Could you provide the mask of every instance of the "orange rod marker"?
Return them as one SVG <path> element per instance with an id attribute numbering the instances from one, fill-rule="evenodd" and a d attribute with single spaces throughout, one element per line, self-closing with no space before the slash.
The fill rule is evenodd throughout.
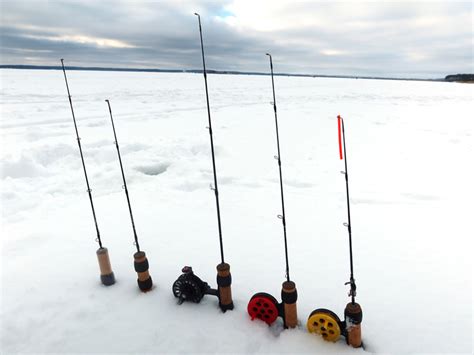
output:
<path id="1" fill-rule="evenodd" d="M 338 115 L 338 136 L 339 148 L 339 152 L 340 160 L 342 160 L 343 159 L 342 144 L 341 124 L 341 121 L 342 119 L 340 115 Z"/>

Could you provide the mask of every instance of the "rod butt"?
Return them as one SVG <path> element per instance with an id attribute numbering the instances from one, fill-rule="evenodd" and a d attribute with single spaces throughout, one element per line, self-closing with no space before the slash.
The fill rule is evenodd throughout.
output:
<path id="1" fill-rule="evenodd" d="M 361 328 L 362 316 L 363 318 L 362 310 L 359 304 L 350 302 L 347 305 L 344 312 L 345 318 L 347 335 L 346 338 L 346 343 L 354 348 L 358 348 L 362 346 Z"/>
<path id="2" fill-rule="evenodd" d="M 136 272 L 138 276 L 137 281 L 139 289 L 143 292 L 146 292 L 152 289 L 153 285 L 152 279 L 149 273 L 149 264 L 145 252 L 141 251 L 134 254 L 134 267 Z"/>
<path id="3" fill-rule="evenodd" d="M 297 292 L 295 283 L 291 281 L 285 281 L 282 285 L 282 290 L 281 295 L 283 303 L 284 309 L 284 321 L 285 327 L 290 328 L 296 328 L 298 320 L 297 319 Z"/>
<path id="4" fill-rule="evenodd" d="M 231 288 L 232 278 L 230 272 L 230 265 L 226 263 L 221 263 L 216 267 L 217 271 L 217 280 L 218 290 L 219 306 L 224 313 L 228 310 L 233 310 L 234 306 L 232 298 L 232 293 Z"/>
<path id="5" fill-rule="evenodd" d="M 113 285 L 115 282 L 115 278 L 114 274 L 112 270 L 109 256 L 107 248 L 102 248 L 98 249 L 96 253 L 97 255 L 98 260 L 100 269 L 100 278 L 103 285 L 108 286 Z"/>
<path id="6" fill-rule="evenodd" d="M 108 286 L 115 284 L 115 277 L 113 272 L 107 275 L 101 275 L 100 278 L 103 285 Z"/>

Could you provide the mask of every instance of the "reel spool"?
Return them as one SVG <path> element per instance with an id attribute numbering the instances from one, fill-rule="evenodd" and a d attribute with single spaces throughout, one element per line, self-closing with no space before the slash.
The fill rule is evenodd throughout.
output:
<path id="1" fill-rule="evenodd" d="M 257 293 L 252 296 L 248 304 L 247 310 L 253 322 L 254 319 L 259 319 L 270 325 L 275 322 L 278 317 L 282 317 L 285 328 L 294 328 L 297 324 L 297 307 L 296 309 L 297 293 L 295 283 L 291 281 L 285 281 L 282 286 L 282 302 L 280 303 L 270 294 L 263 292 Z"/>
<path id="2" fill-rule="evenodd" d="M 315 333 L 321 335 L 323 339 L 329 341 L 334 342 L 338 341 L 341 335 L 345 335 L 345 322 L 341 321 L 337 315 L 333 312 L 327 309 L 321 308 L 313 311 L 308 318 L 307 323 L 307 328 L 310 333 Z"/>
<path id="3" fill-rule="evenodd" d="M 229 270 L 230 268 L 228 264 L 222 265 L 225 263 L 217 265 L 218 273 L 217 279 L 218 283 L 218 289 L 211 288 L 207 282 L 205 282 L 195 275 L 191 266 L 183 266 L 182 273 L 172 285 L 172 291 L 175 297 L 178 298 L 178 304 L 181 304 L 186 301 L 195 303 L 199 303 L 205 295 L 210 295 L 217 296 L 219 300 L 219 306 L 223 312 L 225 312 L 234 308 L 231 295 L 231 278 Z"/>
<path id="4" fill-rule="evenodd" d="M 342 322 L 335 313 L 327 309 L 321 308 L 313 311 L 308 318 L 307 323 L 307 328 L 310 333 L 315 333 L 321 335 L 325 341 L 337 342 L 342 334 L 346 339 L 346 343 L 352 347 L 357 348 L 362 346 L 361 328 L 362 316 L 362 310 L 359 304 L 350 302 L 347 305 L 344 312 L 345 318 Z"/>
<path id="5" fill-rule="evenodd" d="M 247 310 L 250 316 L 252 321 L 256 318 L 261 320 L 265 322 L 270 326 L 279 316 L 283 318 L 284 317 L 282 304 L 279 304 L 275 298 L 271 295 L 267 293 L 261 292 L 253 295 L 248 304 Z"/>

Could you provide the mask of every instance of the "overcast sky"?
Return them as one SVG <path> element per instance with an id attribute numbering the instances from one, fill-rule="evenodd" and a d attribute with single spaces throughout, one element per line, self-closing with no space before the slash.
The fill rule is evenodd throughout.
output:
<path id="1" fill-rule="evenodd" d="M 473 1 L 353 1 L 345 2 L 325 1 L 231 0 L 213 1 L 177 0 L 173 1 L 117 0 L 1 0 L 1 64 L 59 65 L 59 58 L 65 58 L 68 65 L 89 66 L 187 69 L 201 69 L 201 62 L 197 19 L 193 12 L 199 12 L 202 18 L 207 65 L 209 69 L 251 71 L 268 71 L 268 60 L 264 52 L 273 53 L 276 72 L 347 75 L 369 75 L 403 77 L 443 77 L 449 73 L 474 73 Z"/>

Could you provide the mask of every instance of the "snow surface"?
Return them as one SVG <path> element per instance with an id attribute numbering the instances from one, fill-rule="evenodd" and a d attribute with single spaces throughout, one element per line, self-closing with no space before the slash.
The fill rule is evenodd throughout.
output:
<path id="1" fill-rule="evenodd" d="M 345 117 L 351 197 L 357 299 L 364 311 L 362 330 L 367 351 L 386 353 L 472 353 L 472 297 L 473 109 L 474 86 L 454 83 L 276 77 L 276 85 L 286 203 L 291 278 L 297 283 L 300 329 L 282 331 L 281 321 L 270 328 L 261 322 L 251 322 L 245 309 L 252 294 L 263 291 L 279 296 L 284 276 L 284 261 L 279 189 L 270 77 L 260 76 L 209 75 L 209 80 L 226 260 L 231 264 L 235 310 L 221 314 L 215 297 L 206 296 L 200 304 L 177 305 L 170 288 L 184 265 L 192 265 L 197 275 L 215 287 L 215 266 L 220 263 L 214 195 L 209 189 L 212 177 L 203 77 L 196 74 L 164 74 L 70 71 L 68 77 L 103 242 L 108 247 L 117 283 L 110 287 L 101 286 L 96 255 L 95 233 L 62 73 L 58 71 L 1 70 L 1 128 L 2 291 L 1 296 L 1 353 L 172 353 L 176 352 L 215 353 L 363 353 L 346 346 L 344 342 L 328 343 L 306 331 L 305 322 L 312 309 L 327 307 L 342 316 L 347 298 L 349 273 L 344 180 L 337 144 L 337 114 Z M 138 290 L 133 265 L 133 237 L 105 100 L 110 98 L 141 246 L 147 253 L 155 288 L 145 295 Z"/>

